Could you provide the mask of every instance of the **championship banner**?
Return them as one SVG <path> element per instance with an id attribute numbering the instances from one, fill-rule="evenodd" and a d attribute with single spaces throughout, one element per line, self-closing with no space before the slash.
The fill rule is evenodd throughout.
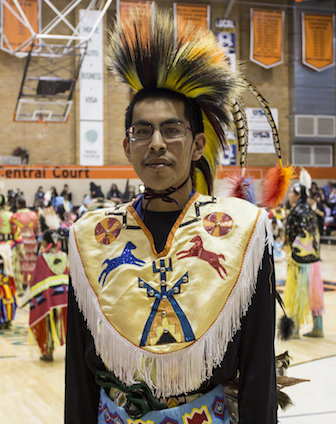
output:
<path id="1" fill-rule="evenodd" d="M 284 20 L 285 14 L 283 11 L 257 10 L 251 9 L 250 26 L 250 60 L 267 69 L 268 69 L 283 63 L 284 28 Z"/>
<path id="2" fill-rule="evenodd" d="M 317 15 L 302 13 L 302 61 L 304 65 L 319 72 L 329 68 L 335 65 L 334 40 L 333 38 L 335 22 L 335 15 Z"/>
<path id="3" fill-rule="evenodd" d="M 154 1 L 145 1 L 141 2 L 133 1 L 125 1 L 117 0 L 117 17 L 119 21 L 124 21 L 129 20 L 131 12 L 131 11 L 135 6 L 139 12 L 147 12 L 151 7 L 154 14 Z"/>
<path id="4" fill-rule="evenodd" d="M 19 9 L 15 4 L 13 0 L 6 0 L 6 2 L 1 2 L 1 26 L 3 30 L 1 37 L 1 49 L 10 52 L 14 51 L 29 39 L 34 33 L 38 33 L 40 29 L 40 0 L 31 0 L 27 1 L 19 0 Z M 30 43 L 20 50 L 23 52 L 30 50 Z"/>
<path id="5" fill-rule="evenodd" d="M 235 30 L 235 21 L 231 19 L 215 19 L 215 26 L 216 30 L 215 34 L 217 38 L 218 44 L 222 47 L 225 56 L 229 59 L 231 69 L 234 73 L 236 69 L 236 53 Z"/>
<path id="6" fill-rule="evenodd" d="M 201 29 L 208 30 L 210 29 L 210 5 L 200 5 L 184 4 L 174 3 L 173 7 L 175 23 L 176 39 L 179 39 L 181 33 L 183 33 L 188 21 L 191 21 L 195 24 Z M 192 34 L 189 38 L 192 39 Z M 178 28 L 176 23 L 178 22 Z"/>

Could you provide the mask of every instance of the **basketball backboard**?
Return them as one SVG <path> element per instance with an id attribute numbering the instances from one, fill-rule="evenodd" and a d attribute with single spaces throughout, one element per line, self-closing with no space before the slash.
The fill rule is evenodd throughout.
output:
<path id="1" fill-rule="evenodd" d="M 17 122 L 38 122 L 42 117 L 44 122 L 66 122 L 68 118 L 72 103 L 72 100 L 67 101 L 61 100 L 51 101 L 40 99 L 19 99 L 18 102 L 16 111 L 14 113 L 14 120 Z"/>
<path id="2" fill-rule="evenodd" d="M 65 52 L 68 47 L 81 45 L 87 43 L 91 38 L 113 0 L 73 0 L 69 2 L 60 2 L 55 0 L 33 0 L 25 2 L 18 0 L 0 0 L 1 28 L 0 37 L 1 39 L 0 48 L 9 53 L 19 57 L 24 57 L 29 54 L 36 55 L 45 55 L 49 57 L 54 54 L 59 56 L 62 52 L 62 45 Z M 79 32 L 80 23 L 78 9 L 83 9 L 87 11 L 95 10 L 99 12 L 90 32 L 84 35 Z M 35 42 L 34 52 L 30 52 L 30 47 L 33 41 Z M 46 49 L 39 49 L 40 46 L 46 46 Z M 61 3 L 66 7 L 60 8 Z M 85 13 L 81 16 L 85 17 Z"/>
<path id="3" fill-rule="evenodd" d="M 56 45 L 53 45 L 54 50 L 51 58 L 46 55 L 48 49 L 47 46 L 34 43 L 31 46 L 30 54 L 28 55 L 16 106 L 14 113 L 14 122 L 25 121 L 31 122 L 34 121 L 39 121 L 42 117 L 44 122 L 66 122 L 68 117 L 72 102 L 72 98 L 79 72 L 86 50 L 86 45 L 82 45 L 77 47 L 68 47 L 66 54 L 64 51 L 64 45 L 60 46 L 61 54 L 56 55 L 57 51 Z M 31 55 L 35 47 L 46 54 L 41 56 Z"/>

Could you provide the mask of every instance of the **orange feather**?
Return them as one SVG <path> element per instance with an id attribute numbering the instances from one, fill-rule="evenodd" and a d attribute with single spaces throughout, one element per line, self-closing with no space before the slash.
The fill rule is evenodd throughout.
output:
<path id="1" fill-rule="evenodd" d="M 293 166 L 291 165 L 285 167 L 281 167 L 278 163 L 275 168 L 271 168 L 267 173 L 263 182 L 262 183 L 262 200 L 261 204 L 265 207 L 275 208 L 285 197 L 290 183 L 290 180 L 294 178 L 295 170 Z"/>

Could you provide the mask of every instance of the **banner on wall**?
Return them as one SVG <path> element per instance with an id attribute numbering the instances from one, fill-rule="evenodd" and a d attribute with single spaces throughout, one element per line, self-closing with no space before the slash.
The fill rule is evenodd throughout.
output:
<path id="1" fill-rule="evenodd" d="M 40 33 L 40 0 L 19 1 L 19 6 L 29 22 L 25 22 L 13 0 L 8 0 L 5 2 L 1 2 L 1 26 L 3 30 L 1 37 L 1 49 L 11 52 L 13 50 L 19 47 L 31 37 L 33 33 Z M 31 50 L 29 44 L 21 50 L 22 52 Z M 32 31 L 26 26 L 30 25 Z"/>
<path id="2" fill-rule="evenodd" d="M 104 163 L 104 144 L 103 121 L 104 118 L 103 109 L 103 25 L 101 21 L 88 44 L 87 50 L 80 71 L 80 165 L 84 166 L 89 165 L 95 165 L 102 166 Z M 86 35 L 90 33 L 93 25 L 100 12 L 94 11 L 80 10 L 80 32 Z"/>
<path id="3" fill-rule="evenodd" d="M 137 177 L 132 166 L 90 166 L 68 165 L 48 165 L 20 166 L 0 165 L 0 177 L 7 179 L 86 179 L 136 179 Z"/>
<path id="4" fill-rule="evenodd" d="M 140 13 L 142 12 L 140 11 L 147 12 L 151 7 L 154 14 L 154 6 L 155 2 L 153 1 L 145 1 L 141 2 L 131 1 L 127 1 L 117 0 L 117 18 L 122 21 L 124 20 L 128 20 L 130 16 L 131 12 L 131 11 L 135 6 Z"/>
<path id="5" fill-rule="evenodd" d="M 273 153 L 275 152 L 272 135 L 272 131 L 267 120 L 264 110 L 260 108 L 252 108 L 246 107 L 246 116 L 249 130 L 248 135 L 248 153 Z M 278 128 L 278 109 L 270 109 L 275 123 Z"/>
<path id="6" fill-rule="evenodd" d="M 178 39 L 181 33 L 183 33 L 188 21 L 192 21 L 195 25 L 201 29 L 208 30 L 210 29 L 210 5 L 202 5 L 184 4 L 174 3 L 173 7 L 175 23 L 179 22 L 178 28 L 176 25 L 176 39 Z M 191 33 L 190 39 L 192 39 L 192 35 Z"/>
<path id="7" fill-rule="evenodd" d="M 268 69 L 283 63 L 284 26 L 284 19 L 285 15 L 284 11 L 260 10 L 251 9 L 250 24 L 250 60 L 267 69 Z"/>
<path id="8" fill-rule="evenodd" d="M 223 48 L 224 54 L 229 60 L 232 71 L 236 71 L 236 52 L 235 29 L 235 21 L 231 19 L 216 19 L 215 22 L 216 31 L 215 34 L 217 38 L 219 45 Z"/>
<path id="9" fill-rule="evenodd" d="M 329 68 L 335 65 L 334 38 L 333 38 L 335 22 L 335 15 L 318 15 L 302 13 L 302 61 L 304 65 L 319 72 Z"/>

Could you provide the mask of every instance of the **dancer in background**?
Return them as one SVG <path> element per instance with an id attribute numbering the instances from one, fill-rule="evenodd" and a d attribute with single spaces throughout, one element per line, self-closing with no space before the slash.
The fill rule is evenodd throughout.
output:
<path id="1" fill-rule="evenodd" d="M 56 231 L 48 229 L 43 234 L 43 239 L 41 247 L 41 255 L 37 257 L 36 266 L 30 282 L 30 303 L 29 332 L 30 344 L 38 343 L 42 356 L 39 358 L 44 361 L 53 361 L 53 352 L 56 346 L 63 345 L 65 342 L 68 289 L 68 278 L 67 255 L 60 249 L 58 241 L 59 235 Z"/>
<path id="2" fill-rule="evenodd" d="M 0 329 L 9 329 L 11 326 L 11 322 L 14 320 L 17 307 L 15 284 L 12 275 L 11 250 L 10 245 L 1 243 L 0 246 Z"/>
<path id="3" fill-rule="evenodd" d="M 291 248 L 291 254 L 288 264 L 288 272 L 284 296 L 285 304 L 289 315 L 294 317 L 297 327 L 294 337 L 299 339 L 299 329 L 307 320 L 309 313 L 312 313 L 313 321 L 313 330 L 303 335 L 310 337 L 324 337 L 322 321 L 322 312 L 324 308 L 323 297 L 323 284 L 320 265 L 320 237 L 316 215 L 307 202 L 308 192 L 307 185 L 296 183 L 291 188 L 289 194 L 289 201 L 292 207 L 286 221 L 286 244 Z M 303 184 L 306 180 L 302 179 Z"/>
<path id="4" fill-rule="evenodd" d="M 20 258 L 24 256 L 25 253 L 19 229 L 17 225 L 13 219 L 13 213 L 7 210 L 6 209 L 6 199 L 4 195 L 0 193 L 0 244 L 6 244 L 10 246 L 11 252 L 11 257 L 12 271 L 16 290 L 19 296 L 23 294 L 23 287 L 21 279 Z"/>
<path id="5" fill-rule="evenodd" d="M 37 247 L 37 242 L 36 238 L 38 234 L 37 213 L 31 210 L 26 207 L 26 199 L 22 196 L 16 199 L 17 211 L 13 215 L 12 219 L 19 229 L 22 239 L 25 252 L 20 259 L 20 264 L 22 284 L 25 291 L 28 286 L 29 281 L 34 270 L 36 261 Z"/>

